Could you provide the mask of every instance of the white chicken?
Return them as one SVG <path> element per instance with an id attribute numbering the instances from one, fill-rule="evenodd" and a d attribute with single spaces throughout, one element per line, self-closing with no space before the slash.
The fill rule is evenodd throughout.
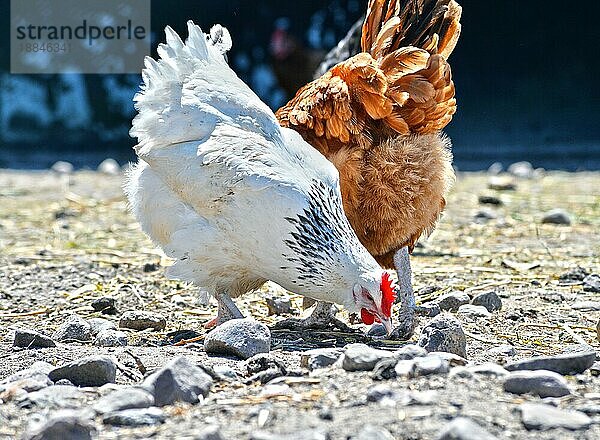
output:
<path id="1" fill-rule="evenodd" d="M 395 287 L 388 272 L 384 271 L 359 241 L 344 214 L 337 169 L 292 129 L 280 127 L 274 114 L 228 67 L 225 56 L 232 43 L 228 31 L 217 24 L 207 36 L 193 22 L 188 22 L 189 36 L 185 43 L 170 27 L 165 28 L 167 43 L 158 47 L 159 61 L 146 57 L 141 90 L 135 97 L 137 113 L 130 134 L 138 139 L 135 149 L 140 159 L 129 175 L 125 187 L 132 211 L 144 230 L 176 262 L 167 271 L 169 277 L 192 282 L 212 294 L 219 303 L 217 323 L 243 316 L 231 299 L 260 287 L 267 280 L 272 280 L 286 289 L 318 300 L 340 304 L 370 323 L 374 318 L 391 331 L 391 309 L 395 295 Z"/>

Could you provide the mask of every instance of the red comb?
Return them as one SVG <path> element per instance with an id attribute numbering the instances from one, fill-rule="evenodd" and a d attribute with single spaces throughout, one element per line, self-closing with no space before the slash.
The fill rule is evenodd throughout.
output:
<path id="1" fill-rule="evenodd" d="M 392 280 L 388 272 L 384 272 L 381 281 L 380 288 L 382 295 L 382 311 L 388 318 L 391 314 L 391 309 L 394 302 L 396 298 L 396 294 L 394 289 L 392 286 Z"/>

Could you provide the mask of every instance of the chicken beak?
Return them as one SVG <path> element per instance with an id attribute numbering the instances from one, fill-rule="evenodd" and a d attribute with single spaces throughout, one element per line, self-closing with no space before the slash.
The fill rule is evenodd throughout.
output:
<path id="1" fill-rule="evenodd" d="M 380 321 L 383 326 L 384 326 L 386 330 L 387 336 L 390 336 L 393 330 L 393 327 L 391 317 L 389 318 L 381 318 L 380 316 Z"/>

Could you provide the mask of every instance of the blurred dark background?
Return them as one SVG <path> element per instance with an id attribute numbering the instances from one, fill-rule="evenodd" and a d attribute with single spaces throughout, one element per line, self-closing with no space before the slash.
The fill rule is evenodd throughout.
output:
<path id="1" fill-rule="evenodd" d="M 600 169 L 600 95 L 597 80 L 600 33 L 597 23 L 600 4 L 593 0 L 576 2 L 506 0 L 498 2 L 463 0 L 463 34 L 451 60 L 460 110 L 446 130 L 453 140 L 456 166 L 463 170 L 483 169 L 498 160 L 506 165 L 519 160 L 527 160 L 540 167 L 571 170 Z M 135 142 L 127 135 L 133 112 L 132 98 L 140 82 L 140 75 L 11 75 L 9 63 L 9 0 L 0 0 L 0 28 L 5 34 L 0 40 L 0 141 L 0 167 L 25 168 L 47 168 L 58 159 L 70 161 L 77 167 L 94 167 L 106 157 L 113 157 L 122 163 L 133 159 L 131 148 Z M 218 2 L 205 0 L 154 0 L 152 4 L 153 49 L 163 38 L 162 30 L 168 23 L 183 36 L 186 20 L 192 19 L 206 30 L 216 22 L 229 27 L 234 43 L 229 59 L 234 70 L 274 109 L 287 101 L 289 89 L 299 80 L 309 80 L 318 60 L 345 35 L 348 29 L 365 11 L 367 0 L 335 0 L 288 2 L 277 0 L 230 0 Z M 276 28 L 293 37 L 293 55 L 273 43 Z"/>

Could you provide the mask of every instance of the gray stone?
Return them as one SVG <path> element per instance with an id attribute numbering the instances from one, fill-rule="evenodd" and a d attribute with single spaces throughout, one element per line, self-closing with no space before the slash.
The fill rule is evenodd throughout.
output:
<path id="1" fill-rule="evenodd" d="M 439 351 L 429 352 L 429 356 L 437 356 L 447 361 L 451 367 L 456 366 L 463 366 L 468 364 L 468 360 L 464 358 L 453 353 Z"/>
<path id="2" fill-rule="evenodd" d="M 367 332 L 367 335 L 373 337 L 382 337 L 387 336 L 387 331 L 383 325 L 379 323 L 374 323 L 369 329 Z"/>
<path id="3" fill-rule="evenodd" d="M 500 298 L 496 292 L 492 291 L 488 291 L 477 294 L 471 301 L 471 304 L 478 306 L 482 306 L 486 308 L 489 312 L 493 312 L 502 309 L 502 302 Z"/>
<path id="4" fill-rule="evenodd" d="M 600 311 L 600 301 L 577 301 L 571 305 L 571 308 L 575 310 L 586 311 Z"/>
<path id="5" fill-rule="evenodd" d="M 100 386 L 109 383 L 114 383 L 116 376 L 116 363 L 108 356 L 101 355 L 99 356 L 89 356 L 71 362 L 54 369 L 49 374 L 50 379 L 54 381 L 61 379 L 67 379 L 77 386 Z"/>
<path id="6" fill-rule="evenodd" d="M 147 377 L 144 381 L 142 386 L 149 391 L 154 397 L 156 406 L 162 406 L 169 405 L 177 401 L 181 401 L 195 404 L 199 402 L 201 397 L 207 397 L 213 382 L 211 377 L 202 369 L 185 357 L 177 357 L 169 362 L 164 366 Z"/>
<path id="7" fill-rule="evenodd" d="M 571 430 L 587 429 L 591 424 L 591 419 L 584 413 L 577 411 L 560 409 L 550 405 L 535 403 L 523 403 L 520 407 L 522 423 L 528 430 L 539 430 L 543 431 L 551 429 L 560 428 Z"/>
<path id="8" fill-rule="evenodd" d="M 530 179 L 534 177 L 534 169 L 531 163 L 526 161 L 522 161 L 511 164 L 506 171 L 513 176 L 521 178 Z"/>
<path id="9" fill-rule="evenodd" d="M 456 417 L 445 426 L 437 435 L 436 440 L 491 440 L 498 439 L 482 427 L 467 417 Z"/>
<path id="10" fill-rule="evenodd" d="M 116 326 L 114 322 L 107 319 L 101 318 L 91 318 L 87 320 L 90 325 L 90 329 L 93 336 L 95 336 L 99 333 L 104 330 L 115 330 Z"/>
<path id="11" fill-rule="evenodd" d="M 53 382 L 49 379 L 47 375 L 42 373 L 37 373 L 33 375 L 0 385 L 0 394 L 7 390 L 14 390 L 19 389 L 28 392 L 38 391 L 39 390 L 47 387 L 53 385 Z"/>
<path id="12" fill-rule="evenodd" d="M 307 350 L 301 353 L 300 358 L 301 366 L 310 370 L 313 370 L 330 366 L 336 362 L 342 354 L 342 350 L 334 348 L 324 348 L 320 349 Z"/>
<path id="13" fill-rule="evenodd" d="M 40 348 L 55 347 L 56 344 L 50 337 L 29 329 L 19 329 L 15 331 L 14 343 L 12 344 L 17 347 L 34 348 Z"/>
<path id="14" fill-rule="evenodd" d="M 594 350 L 586 350 L 584 351 L 578 351 L 570 353 L 565 353 L 553 356 L 542 356 L 530 358 L 506 364 L 505 368 L 510 371 L 523 370 L 547 370 L 566 375 L 572 375 L 582 373 L 592 366 L 596 358 L 596 354 Z"/>
<path id="15" fill-rule="evenodd" d="M 423 357 L 416 358 L 412 361 L 413 365 L 411 373 L 411 377 L 419 377 L 437 374 L 443 374 L 448 373 L 450 368 L 447 360 L 435 355 L 430 355 Z"/>
<path id="16" fill-rule="evenodd" d="M 58 174 L 71 174 L 74 172 L 74 168 L 72 164 L 66 161 L 56 161 L 51 167 L 51 171 L 52 171 Z"/>
<path id="17" fill-rule="evenodd" d="M 500 365 L 493 363 L 486 363 L 467 367 L 473 374 L 490 377 L 504 377 L 510 374 L 508 371 Z"/>
<path id="18" fill-rule="evenodd" d="M 528 393 L 542 397 L 562 397 L 571 393 L 567 381 L 560 375 L 552 371 L 540 370 L 534 371 L 512 371 L 505 379 L 503 385 L 505 391 L 515 394 L 524 394 Z"/>
<path id="19" fill-rule="evenodd" d="M 268 353 L 270 350 L 271 336 L 269 328 L 264 324 L 249 318 L 243 319 L 232 319 L 220 325 L 205 336 L 204 348 L 207 353 L 216 354 L 232 355 L 243 359 L 247 359 L 259 353 Z"/>
<path id="20" fill-rule="evenodd" d="M 352 437 L 352 440 L 394 440 L 394 438 L 390 432 L 383 427 L 375 426 L 367 424 L 360 430 L 356 436 Z"/>
<path id="21" fill-rule="evenodd" d="M 118 313 L 116 306 L 116 300 L 111 297 L 103 297 L 93 300 L 90 305 L 93 309 L 98 312 L 105 314 L 113 315 Z"/>
<path id="22" fill-rule="evenodd" d="M 485 307 L 469 304 L 464 305 L 460 306 L 457 312 L 459 315 L 466 316 L 470 318 L 490 317 L 491 315 L 489 311 Z"/>
<path id="23" fill-rule="evenodd" d="M 393 358 L 394 354 L 391 352 L 375 349 L 364 344 L 358 343 L 346 345 L 342 361 L 342 368 L 347 371 L 372 371 L 376 364 L 383 359 L 388 358 Z"/>
<path id="24" fill-rule="evenodd" d="M 224 438 L 221 434 L 219 426 L 215 425 L 210 425 L 201 429 L 199 432 L 195 433 L 194 440 L 224 440 Z"/>
<path id="25" fill-rule="evenodd" d="M 414 344 L 408 344 L 393 352 L 394 358 L 401 360 L 405 360 L 414 359 L 414 358 L 427 356 L 428 352 L 424 348 Z"/>
<path id="26" fill-rule="evenodd" d="M 443 295 L 436 300 L 436 302 L 442 311 L 454 311 L 458 310 L 461 305 L 467 304 L 471 301 L 469 295 L 461 291 L 454 291 Z"/>
<path id="27" fill-rule="evenodd" d="M 482 224 L 486 223 L 490 220 L 496 219 L 498 217 L 496 213 L 492 209 L 482 208 L 477 211 L 474 216 L 473 219 L 476 223 Z"/>
<path id="28" fill-rule="evenodd" d="M 60 379 L 55 382 L 54 381 L 54 385 L 58 385 L 75 386 L 70 380 L 66 379 Z"/>
<path id="29" fill-rule="evenodd" d="M 366 398 L 368 402 L 378 402 L 386 398 L 390 398 L 390 399 L 394 397 L 395 393 L 388 385 L 384 384 L 378 384 L 371 387 L 367 392 Z"/>
<path id="30" fill-rule="evenodd" d="M 549 211 L 545 212 L 541 220 L 542 224 L 568 225 L 572 222 L 570 214 L 565 211 L 561 209 L 554 209 Z"/>
<path id="31" fill-rule="evenodd" d="M 327 432 L 319 429 L 306 429 L 306 430 L 284 433 L 280 433 L 276 434 L 264 431 L 255 431 L 250 434 L 249 440 L 330 440 L 331 438 Z"/>
<path id="32" fill-rule="evenodd" d="M 34 406 L 46 409 L 69 408 L 80 408 L 86 396 L 77 387 L 62 385 L 54 385 L 37 391 L 31 392 L 20 402 L 20 406 L 25 407 L 30 407 Z"/>
<path id="33" fill-rule="evenodd" d="M 503 202 L 498 197 L 487 195 L 480 195 L 478 198 L 478 202 L 481 204 L 486 205 L 490 205 L 499 206 L 503 205 Z"/>
<path id="34" fill-rule="evenodd" d="M 117 330 L 111 330 L 107 329 L 102 331 L 98 333 L 94 341 L 94 345 L 98 346 L 111 347 L 128 346 L 128 341 L 127 334 L 121 331 Z"/>
<path id="35" fill-rule="evenodd" d="M 90 324 L 86 321 L 77 315 L 70 315 L 67 319 L 56 331 L 52 336 L 53 340 L 62 342 L 77 341 L 81 341 L 86 342 L 91 341 L 92 337 Z"/>
<path id="36" fill-rule="evenodd" d="M 513 178 L 511 176 L 501 175 L 496 176 L 491 176 L 488 182 L 488 188 L 493 190 L 502 191 L 516 191 L 516 185 Z"/>
<path id="37" fill-rule="evenodd" d="M 587 292 L 589 292 L 600 293 L 600 275 L 594 274 L 589 274 L 591 275 L 586 276 L 583 281 L 583 290 Z"/>
<path id="38" fill-rule="evenodd" d="M 495 356 L 502 356 L 511 357 L 516 355 L 516 349 L 512 346 L 507 344 L 503 344 L 495 347 L 490 348 L 487 352 L 489 354 Z"/>
<path id="39" fill-rule="evenodd" d="M 584 413 L 588 415 L 589 416 L 593 416 L 600 415 L 600 404 L 586 404 L 576 407 L 576 410 Z"/>
<path id="40" fill-rule="evenodd" d="M 128 387 L 116 390 L 102 397 L 94 404 L 93 409 L 98 413 L 102 414 L 129 409 L 143 408 L 147 408 L 154 405 L 154 396 L 148 391 L 139 387 Z"/>
<path id="41" fill-rule="evenodd" d="M 107 425 L 118 426 L 149 426 L 161 424 L 166 420 L 166 415 L 162 409 L 154 407 L 144 408 L 126 409 L 105 414 L 102 419 L 103 423 Z"/>
<path id="42" fill-rule="evenodd" d="M 266 302 L 268 309 L 268 315 L 277 315 L 288 314 L 292 313 L 291 303 L 289 298 L 268 297 L 270 298 L 266 298 Z"/>
<path id="43" fill-rule="evenodd" d="M 227 365 L 217 364 L 212 367 L 214 372 L 220 380 L 229 381 L 236 381 L 240 379 L 234 369 Z"/>
<path id="44" fill-rule="evenodd" d="M 422 330 L 420 335 L 418 344 L 429 352 L 438 351 L 444 351 L 456 354 L 464 358 L 467 358 L 466 347 L 466 337 L 459 321 L 453 316 L 449 314 L 440 314 L 432 319 Z"/>
<path id="45" fill-rule="evenodd" d="M 418 315 L 429 317 L 433 317 L 438 315 L 441 313 L 441 309 L 438 304 L 434 303 L 426 303 L 415 307 L 415 313 Z"/>
<path id="46" fill-rule="evenodd" d="M 117 161 L 111 158 L 107 158 L 100 163 L 97 168 L 98 172 L 109 175 L 119 175 L 121 171 L 121 168 Z"/>
<path id="47" fill-rule="evenodd" d="M 95 430 L 92 421 L 77 412 L 69 410 L 63 410 L 50 415 L 49 417 L 34 421 L 30 426 L 22 438 L 26 440 L 91 440 Z"/>
<path id="48" fill-rule="evenodd" d="M 5 384 L 17 381 L 28 378 L 36 377 L 40 375 L 47 376 L 55 367 L 47 362 L 41 361 L 37 361 L 28 368 L 17 372 L 9 376 L 4 379 L 0 380 L 0 384 Z"/>
<path id="49" fill-rule="evenodd" d="M 580 282 L 584 280 L 587 275 L 590 273 L 585 269 L 579 266 L 577 266 L 563 273 L 559 276 L 559 280 L 563 283 L 567 283 Z"/>
<path id="50" fill-rule="evenodd" d="M 495 162 L 488 168 L 487 172 L 492 175 L 497 175 L 501 173 L 504 169 L 503 164 L 499 162 Z"/>
<path id="51" fill-rule="evenodd" d="M 152 329 L 156 331 L 161 331 L 165 329 L 166 325 L 166 319 L 160 314 L 151 312 L 136 310 L 124 312 L 121 316 L 119 323 L 119 328 L 126 328 L 141 331 L 141 330 Z"/>

